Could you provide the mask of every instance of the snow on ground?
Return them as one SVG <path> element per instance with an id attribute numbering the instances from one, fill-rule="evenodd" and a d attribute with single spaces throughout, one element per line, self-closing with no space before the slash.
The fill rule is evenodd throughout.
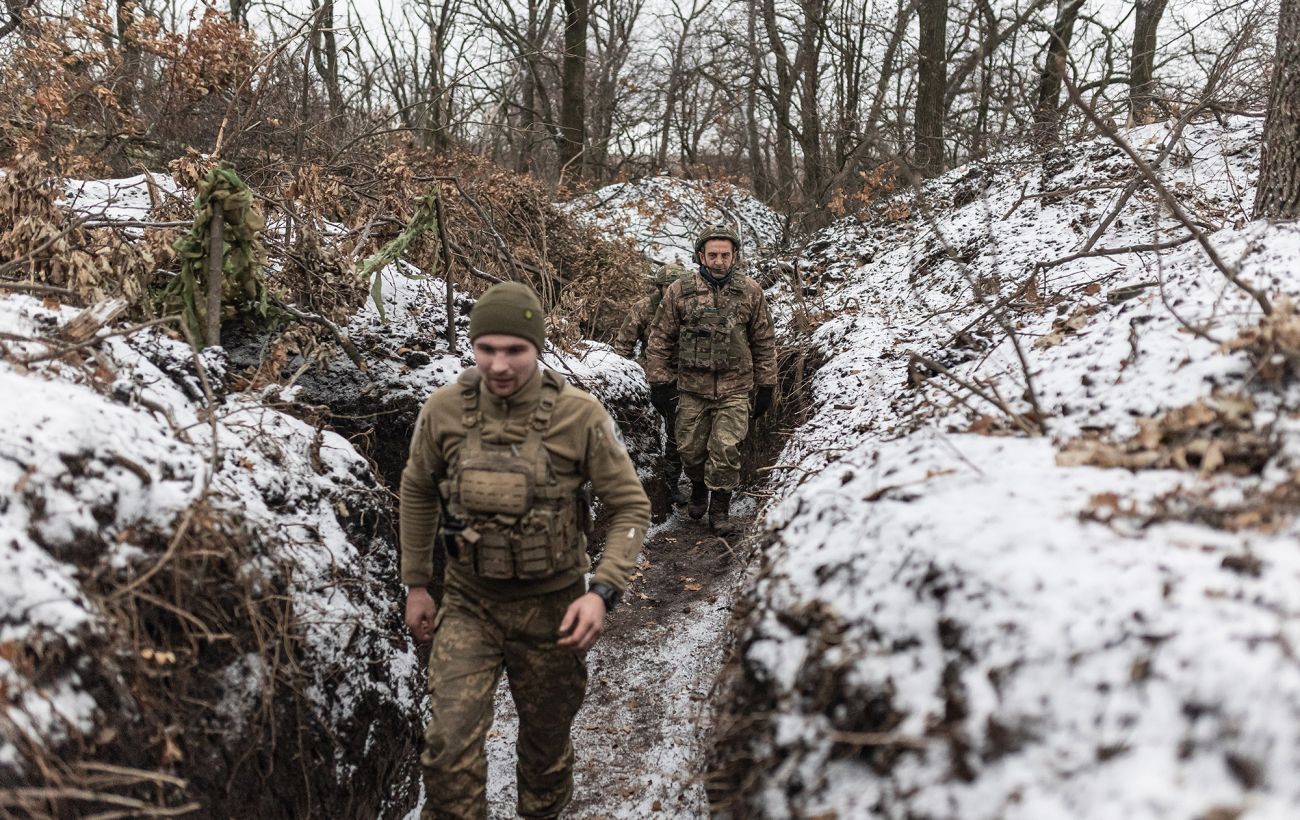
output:
<path id="1" fill-rule="evenodd" d="M 77 311 L 13 295 L 0 301 L 0 326 L 6 340 L 0 376 L 6 423 L 0 433 L 0 486 L 7 488 L 0 515 L 5 586 L 0 599 L 0 689 L 6 728 L 0 735 L 0 766 L 12 777 L 34 777 L 18 750 L 28 744 L 51 749 L 130 720 L 130 708 L 115 700 L 110 643 L 119 639 L 102 607 L 114 592 L 166 565 L 161 549 L 204 494 L 214 510 L 231 518 L 255 547 L 253 559 L 239 571 L 269 590 L 283 584 L 292 601 L 312 720 L 346 743 L 320 757 L 336 768 L 324 777 L 345 784 L 367 764 L 366 754 L 397 719 L 417 708 L 423 693 L 413 645 L 395 634 L 393 547 L 363 524 L 380 512 L 367 464 L 346 440 L 269 407 L 287 396 L 222 394 L 220 353 L 203 357 L 217 391 L 214 430 L 188 346 L 153 330 L 103 338 L 84 367 L 58 359 L 23 366 L 20 362 L 60 346 L 55 334 Z M 221 672 L 234 695 L 195 719 L 239 733 L 274 671 L 237 657 Z M 66 663 L 31 664 L 26 658 L 65 657 Z M 183 647 L 143 647 L 185 654 Z M 362 704 L 366 704 L 366 721 L 355 721 Z"/>
<path id="2" fill-rule="evenodd" d="M 765 523 L 774 541 L 743 633 L 740 690 L 752 711 L 772 713 L 760 730 L 724 740 L 722 754 L 760 762 L 739 777 L 748 789 L 734 815 L 953 818 L 1100 818 L 1295 817 L 1300 806 L 1300 668 L 1293 650 L 1300 638 L 1300 527 L 1286 515 L 1277 527 L 1212 527 L 1293 480 L 1298 450 L 1295 385 L 1278 390 L 1259 383 L 1245 354 L 1219 348 L 1261 318 L 1259 308 L 1219 274 L 1193 242 L 1165 252 L 1091 257 L 1047 268 L 1026 289 L 1036 265 L 1077 251 L 1114 200 L 1131 167 L 1116 147 L 1096 140 L 1034 156 L 1021 153 L 955 170 L 925 189 L 933 221 L 909 194 L 910 217 L 841 220 L 810 242 L 803 260 L 807 309 L 819 327 L 810 338 L 827 361 L 813 381 L 815 413 L 789 441 L 771 487 L 779 499 Z M 1300 228 L 1248 221 L 1258 163 L 1259 123 L 1236 120 L 1188 127 L 1161 176 L 1213 231 L 1210 240 L 1244 277 L 1271 294 L 1297 294 Z M 1261 471 L 1246 451 L 1227 453 L 1228 468 L 1127 470 L 1087 466 L 1090 447 L 1144 440 L 1155 451 L 1178 449 L 1167 412 L 1199 401 L 1205 431 L 1280 444 Z M 1183 235 L 1144 189 L 1096 247 L 1143 244 Z M 1000 299 L 1007 298 L 1050 435 L 1027 437 L 994 402 L 1029 415 L 1025 379 L 1016 352 L 995 320 L 975 321 Z M 931 358 L 990 397 L 984 400 L 926 366 L 909 378 L 909 350 Z M 1133 144 L 1152 159 L 1169 129 L 1161 124 L 1129 132 Z M 797 299 L 787 291 L 777 309 L 786 328 L 801 314 Z M 1185 330 L 1179 319 L 1209 333 L 1211 342 Z"/>
<path id="3" fill-rule="evenodd" d="M 660 263 L 676 262 L 690 269 L 696 264 L 692 261 L 695 237 L 703 225 L 718 222 L 735 226 L 742 239 L 743 254 L 752 257 L 758 250 L 778 244 L 784 235 L 784 222 L 779 215 L 745 190 L 726 182 L 710 180 L 687 180 L 668 177 L 654 177 L 605 187 L 577 199 L 566 206 L 577 216 L 602 228 L 612 237 L 627 237 L 649 258 Z"/>

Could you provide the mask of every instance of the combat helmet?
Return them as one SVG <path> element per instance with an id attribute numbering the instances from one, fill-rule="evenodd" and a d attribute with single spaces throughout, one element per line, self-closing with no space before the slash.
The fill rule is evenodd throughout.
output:
<path id="1" fill-rule="evenodd" d="M 725 224 L 718 223 L 705 226 L 698 235 L 695 245 L 695 254 L 697 258 L 702 251 L 706 242 L 712 239 L 726 239 L 732 242 L 735 252 L 739 255 L 741 244 L 739 236 L 735 229 Z"/>
<path id="2" fill-rule="evenodd" d="M 675 280 L 685 274 L 685 270 L 678 263 L 669 263 L 659 267 L 655 272 L 652 278 L 653 284 L 660 287 L 665 287 L 672 284 Z"/>

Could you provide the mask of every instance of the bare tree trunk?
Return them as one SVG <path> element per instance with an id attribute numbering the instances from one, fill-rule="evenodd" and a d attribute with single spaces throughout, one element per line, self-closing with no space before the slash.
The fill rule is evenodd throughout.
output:
<path id="1" fill-rule="evenodd" d="M 209 250 L 206 287 L 205 328 L 205 341 L 207 346 L 221 346 L 221 313 L 224 273 L 224 212 L 221 203 L 214 200 L 209 232 Z"/>
<path id="2" fill-rule="evenodd" d="M 915 111 L 913 165 L 923 176 L 932 177 L 941 174 L 944 168 L 944 121 L 947 59 L 946 51 L 947 0 L 922 0 L 919 4 L 920 35 L 918 53 L 918 87 Z"/>
<path id="3" fill-rule="evenodd" d="M 1130 65 L 1130 124 L 1142 124 L 1153 120 L 1154 64 L 1158 28 L 1168 0 L 1136 0 L 1134 34 Z"/>
<path id="4" fill-rule="evenodd" d="M 800 147 L 803 154 L 804 173 L 803 186 L 805 203 L 811 205 L 817 201 L 823 177 L 821 134 L 821 114 L 819 109 L 820 51 L 825 31 L 823 23 L 824 0 L 803 0 L 804 16 L 798 58 L 798 70 L 801 76 L 800 123 L 801 127 L 799 137 Z"/>
<path id="5" fill-rule="evenodd" d="M 772 185 L 760 140 L 757 111 L 758 107 L 758 89 L 762 68 L 762 60 L 758 44 L 757 21 L 757 3 L 751 2 L 748 7 L 747 24 L 747 31 L 751 60 L 751 72 L 747 86 L 745 110 L 746 124 L 746 135 L 748 146 L 751 183 L 761 199 L 768 200 L 773 194 Z"/>
<path id="6" fill-rule="evenodd" d="M 122 56 L 123 81 L 120 86 L 118 97 L 120 103 L 127 112 L 131 112 L 135 103 L 135 97 L 141 65 L 139 46 L 132 42 L 131 27 L 134 22 L 136 4 L 134 0 L 116 0 L 116 24 L 118 43 Z"/>
<path id="7" fill-rule="evenodd" d="M 1039 79 L 1037 103 L 1035 111 L 1035 130 L 1038 139 L 1050 139 L 1057 135 L 1060 105 L 1059 100 L 1066 63 L 1075 25 L 1084 0 L 1058 0 L 1058 15 L 1051 32 L 1043 69 Z"/>
<path id="8" fill-rule="evenodd" d="M 247 17 L 250 0 L 230 0 L 229 5 L 231 19 L 246 28 L 248 24 Z"/>
<path id="9" fill-rule="evenodd" d="M 586 110 L 585 101 L 586 45 L 591 0 L 564 0 L 565 22 L 561 90 L 560 138 L 558 142 L 559 160 L 562 174 L 570 167 L 581 176 L 583 166 L 583 155 L 586 144 Z"/>
<path id="10" fill-rule="evenodd" d="M 1255 216 L 1279 219 L 1300 218 L 1300 51 L 1296 51 L 1295 44 L 1300 36 L 1300 0 L 1281 0 L 1279 12 L 1277 43 L 1267 117 L 1264 132 L 1260 177 L 1255 204 Z"/>
<path id="11" fill-rule="evenodd" d="M 335 17 L 334 0 L 312 0 L 312 7 L 317 13 L 311 36 L 311 46 L 313 62 L 326 87 L 332 119 L 341 116 L 343 109 L 343 102 L 339 84 L 337 45 L 334 31 Z"/>
<path id="12" fill-rule="evenodd" d="M 763 19 L 768 38 L 768 44 L 775 58 L 777 84 L 773 101 L 774 106 L 776 137 L 776 178 L 779 191 L 788 197 L 794 190 L 794 167 L 791 112 L 795 80 L 794 72 L 778 26 L 774 0 L 763 0 Z"/>

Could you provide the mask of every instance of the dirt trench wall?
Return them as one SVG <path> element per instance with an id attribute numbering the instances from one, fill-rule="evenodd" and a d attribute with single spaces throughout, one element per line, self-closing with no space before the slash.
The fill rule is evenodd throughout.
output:
<path id="1" fill-rule="evenodd" d="M 335 435 L 221 387 L 226 367 L 219 354 L 204 357 L 214 388 L 211 416 L 188 346 L 162 334 L 145 332 L 129 340 L 109 339 L 95 355 L 96 379 L 84 379 L 84 363 L 60 361 L 31 373 L 0 362 L 0 382 L 23 395 L 0 436 L 0 480 L 17 489 L 0 507 L 6 572 L 21 580 L 0 596 L 0 811 L 28 817 L 82 816 L 111 807 L 179 811 L 195 817 L 400 817 L 418 794 L 413 761 L 423 683 L 400 614 L 394 544 L 383 531 L 388 501 L 375 489 L 365 462 Z M 56 326 L 71 315 L 28 300 L 0 300 L 0 321 L 14 336 Z"/>

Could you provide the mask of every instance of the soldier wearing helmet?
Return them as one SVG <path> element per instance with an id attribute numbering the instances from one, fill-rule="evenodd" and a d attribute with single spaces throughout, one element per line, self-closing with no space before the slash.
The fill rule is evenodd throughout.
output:
<path id="1" fill-rule="evenodd" d="M 676 394 L 676 438 L 683 466 L 692 486 L 688 514 L 698 520 L 708 511 L 710 528 L 723 536 L 735 531 L 729 517 L 731 498 L 741 479 L 739 446 L 746 436 L 750 419 L 763 415 L 771 406 L 776 382 L 775 332 L 765 297 L 759 284 L 736 268 L 741 242 L 732 227 L 717 224 L 704 227 L 694 244 L 698 271 L 668 285 L 650 330 L 645 366 L 653 403 L 664 412 Z"/>
<path id="2" fill-rule="evenodd" d="M 646 296 L 634 304 L 613 345 L 615 352 L 622 357 L 631 358 L 640 345 L 640 356 L 639 361 L 644 368 L 644 359 L 648 346 L 648 334 L 652 321 L 658 310 L 668 286 L 688 273 L 680 265 L 669 263 L 659 267 L 649 279 L 649 291 Z M 665 469 L 664 480 L 675 502 L 679 501 L 677 489 L 682 465 L 676 442 L 675 423 L 677 400 L 674 392 L 671 400 L 655 407 L 663 417 L 665 426 Z"/>

